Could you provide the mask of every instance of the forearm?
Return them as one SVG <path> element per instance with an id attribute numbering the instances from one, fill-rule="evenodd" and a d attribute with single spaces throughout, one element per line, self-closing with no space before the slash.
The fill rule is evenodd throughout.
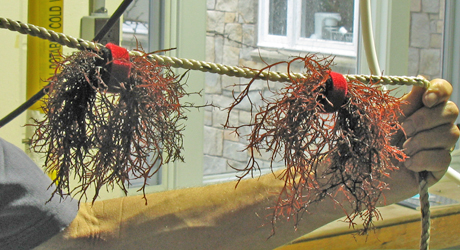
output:
<path id="1" fill-rule="evenodd" d="M 83 204 L 82 209 L 78 217 L 57 241 L 64 240 L 63 235 L 67 236 L 65 246 L 86 247 L 120 249 L 147 249 L 153 247 L 157 249 L 272 249 L 284 244 L 325 224 L 344 215 L 342 209 L 333 205 L 333 202 L 327 199 L 317 205 L 310 207 L 311 216 L 306 216 L 301 222 L 297 230 L 294 230 L 294 221 L 279 220 L 276 224 L 276 232 L 274 236 L 267 240 L 272 233 L 271 216 L 272 210 L 266 208 L 275 206 L 280 188 L 284 185 L 283 181 L 275 179 L 273 175 L 269 174 L 257 179 L 243 180 L 235 190 L 235 182 L 195 188 L 184 189 L 152 194 L 147 194 L 148 206 L 140 196 L 97 202 L 90 209 L 89 204 Z"/>

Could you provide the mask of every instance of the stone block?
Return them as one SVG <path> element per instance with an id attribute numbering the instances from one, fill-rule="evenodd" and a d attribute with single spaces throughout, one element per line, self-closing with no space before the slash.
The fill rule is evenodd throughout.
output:
<path id="1" fill-rule="evenodd" d="M 228 40 L 226 42 L 227 45 L 240 48 L 242 44 L 243 36 L 243 34 L 242 25 L 238 23 L 227 23 L 225 26 L 225 31 L 224 29 L 225 34 L 228 38 Z"/>
<path id="2" fill-rule="evenodd" d="M 410 46 L 420 48 L 428 48 L 430 43 L 430 21 L 427 14 L 423 13 L 412 13 L 411 16 L 411 27 L 410 42 Z"/>
<path id="3" fill-rule="evenodd" d="M 239 91 L 239 86 L 235 86 L 239 84 L 239 78 L 231 76 L 223 75 L 222 76 L 222 88 L 224 88 L 226 90 L 232 90 Z"/>
<path id="4" fill-rule="evenodd" d="M 445 11 L 446 5 L 445 7 L 446 1 L 444 0 L 440 0 L 439 15 L 439 19 L 444 20 L 445 18 Z"/>
<path id="5" fill-rule="evenodd" d="M 220 95 L 212 95 L 212 103 L 215 107 L 216 108 L 212 111 L 220 111 L 228 107 L 233 102 L 233 98 L 228 96 Z"/>
<path id="6" fill-rule="evenodd" d="M 204 129 L 204 144 L 203 153 L 206 155 L 218 156 L 222 156 L 223 154 L 223 131 L 222 129 L 218 129 L 213 127 L 205 126 Z"/>
<path id="7" fill-rule="evenodd" d="M 444 20 L 439 20 L 437 21 L 436 22 L 436 33 L 438 33 L 442 34 L 444 30 Z"/>
<path id="8" fill-rule="evenodd" d="M 206 93 L 205 92 L 204 99 L 206 104 L 212 104 L 212 101 L 213 95 Z M 211 112 L 215 109 L 217 108 L 210 106 L 206 106 L 204 109 Z"/>
<path id="9" fill-rule="evenodd" d="M 438 20 L 431 20 L 430 23 L 430 33 L 437 33 L 438 26 L 437 22 L 438 24 Z"/>
<path id="10" fill-rule="evenodd" d="M 219 174 L 227 172 L 227 161 L 225 158 L 217 157 L 206 155 L 204 155 L 203 160 L 203 174 L 206 175 Z"/>
<path id="11" fill-rule="evenodd" d="M 221 75 L 206 72 L 205 75 L 205 93 L 210 94 L 221 94 L 222 92 L 221 79 Z"/>
<path id="12" fill-rule="evenodd" d="M 265 89 L 263 92 L 263 94 L 264 98 L 265 98 L 271 101 L 272 100 L 276 98 L 279 98 L 279 96 L 275 91 L 274 93 L 275 88 L 271 88 L 269 91 L 269 89 Z"/>
<path id="13" fill-rule="evenodd" d="M 237 65 L 243 66 L 247 66 L 243 63 L 252 60 L 251 53 L 255 48 L 255 46 L 250 46 L 249 44 L 243 43 L 241 48 L 240 51 L 240 57 L 239 64 Z"/>
<path id="14" fill-rule="evenodd" d="M 422 6 L 422 11 L 426 13 L 439 13 L 440 7 L 440 0 L 422 0 L 421 4 Z"/>
<path id="15" fill-rule="evenodd" d="M 255 46 L 256 44 L 256 42 L 255 25 L 251 24 L 243 24 L 242 27 L 242 43 L 247 46 L 250 47 Z"/>
<path id="16" fill-rule="evenodd" d="M 234 92 L 233 89 L 229 88 L 224 88 L 222 92 L 222 95 L 228 97 L 229 97 L 233 99 L 234 97 L 234 93 L 236 96 L 237 92 L 238 94 L 239 92 L 235 90 Z"/>
<path id="17" fill-rule="evenodd" d="M 420 63 L 419 74 L 433 76 L 438 76 L 441 72 L 440 68 L 441 60 L 441 53 L 440 49 L 422 49 L 420 53 Z"/>
<path id="18" fill-rule="evenodd" d="M 239 65 L 246 67 L 248 67 L 254 69 L 258 69 L 263 67 L 263 66 L 252 59 L 251 55 L 248 55 L 247 59 L 244 59 L 240 58 L 239 63 Z"/>
<path id="19" fill-rule="evenodd" d="M 421 10 L 421 0 L 411 0 L 411 4 L 410 9 L 411 12 L 420 12 Z"/>
<path id="20" fill-rule="evenodd" d="M 443 35 L 441 34 L 437 34 L 431 34 L 430 44 L 430 48 L 434 48 L 441 49 L 443 44 Z"/>
<path id="21" fill-rule="evenodd" d="M 224 40 L 223 36 L 216 36 L 214 37 L 215 45 L 214 44 L 215 52 L 215 63 L 223 63 L 224 41 Z"/>
<path id="22" fill-rule="evenodd" d="M 281 168 L 285 168 L 285 164 L 284 161 L 280 160 L 282 161 L 276 161 L 272 163 L 267 161 L 264 161 L 262 166 L 265 168 L 271 169 L 270 168 L 274 169 Z"/>
<path id="23" fill-rule="evenodd" d="M 234 0 L 216 0 L 216 10 L 218 10 L 228 12 L 237 12 L 238 10 L 238 1 Z"/>
<path id="24" fill-rule="evenodd" d="M 258 80 L 254 80 L 251 85 L 251 91 L 259 90 L 259 91 L 264 89 L 267 88 L 268 84 L 269 83 L 265 80 L 257 79 Z M 248 84 L 250 80 L 246 79 L 242 79 L 242 84 Z"/>
<path id="25" fill-rule="evenodd" d="M 212 111 L 206 110 L 204 112 L 204 125 L 207 126 L 212 126 Z"/>
<path id="26" fill-rule="evenodd" d="M 214 62 L 215 60 L 215 40 L 214 36 L 208 36 L 210 35 L 206 36 L 206 61 L 210 62 Z"/>
<path id="27" fill-rule="evenodd" d="M 249 138 L 248 137 L 252 131 L 253 127 L 243 126 L 238 129 L 238 132 L 240 136 L 239 139 L 240 143 L 247 145 L 248 143 Z"/>
<path id="28" fill-rule="evenodd" d="M 216 1 L 217 0 L 207 0 L 207 9 L 209 10 L 213 10 L 215 9 Z"/>
<path id="29" fill-rule="evenodd" d="M 224 110 L 224 108 L 229 107 L 227 106 L 219 110 L 215 109 L 213 112 L 213 118 L 212 116 L 213 122 L 213 126 L 215 127 L 222 128 L 222 126 L 226 123 L 228 114 L 228 110 Z M 238 111 L 233 110 L 230 114 L 229 122 L 229 126 L 238 126 L 239 123 L 238 118 Z"/>
<path id="30" fill-rule="evenodd" d="M 222 33 L 224 32 L 225 22 L 225 13 L 220 11 L 212 11 L 208 10 L 207 13 L 207 31 L 213 32 Z"/>
<path id="31" fill-rule="evenodd" d="M 419 69 L 418 69 L 420 58 L 420 49 L 414 48 L 409 48 L 408 68 L 408 75 L 413 76 L 419 75 L 418 74 Z"/>
<path id="32" fill-rule="evenodd" d="M 234 172 L 235 174 L 235 176 L 239 176 L 242 174 L 244 174 L 243 169 L 246 167 L 247 163 L 247 162 L 240 161 L 228 160 L 227 163 L 227 167 L 226 172 L 229 173 Z"/>
<path id="33" fill-rule="evenodd" d="M 267 152 L 265 149 L 263 149 L 259 151 L 260 152 L 254 151 L 254 157 L 259 160 L 263 160 L 269 163 L 273 153 L 272 151 Z M 276 155 L 278 156 L 275 156 L 274 164 L 278 164 L 281 160 L 282 162 L 282 158 L 280 155 Z"/>
<path id="34" fill-rule="evenodd" d="M 428 14 L 431 21 L 432 20 L 438 20 L 439 18 L 439 14 L 437 13 L 430 13 Z"/>
<path id="35" fill-rule="evenodd" d="M 239 56 L 240 49 L 236 47 L 223 45 L 223 53 L 222 63 L 225 65 L 238 66 Z"/>
<path id="36" fill-rule="evenodd" d="M 241 103 L 236 107 L 237 109 L 245 111 L 250 111 L 252 107 L 253 109 L 262 105 L 263 105 L 263 102 L 260 93 L 260 91 L 250 91 L 248 95 L 249 99 L 247 98 L 243 99 Z"/>
<path id="37" fill-rule="evenodd" d="M 241 161 L 246 161 L 247 159 L 247 154 L 244 150 L 246 146 L 242 143 L 231 141 L 224 141 L 224 145 L 223 154 L 224 157 L 230 159 L 228 160 Z"/>
<path id="38" fill-rule="evenodd" d="M 226 129 L 223 133 L 224 133 L 224 137 L 223 135 L 224 140 L 233 141 L 238 142 L 239 141 L 239 137 L 234 130 L 230 130 Z"/>
<path id="39" fill-rule="evenodd" d="M 247 0 L 243 0 L 238 2 L 239 18 L 238 22 L 241 23 L 256 23 L 257 11 L 257 1 Z"/>
<path id="40" fill-rule="evenodd" d="M 236 13 L 232 12 L 226 12 L 225 15 L 225 23 L 232 23 L 236 21 Z"/>
<path id="41" fill-rule="evenodd" d="M 244 111 L 239 111 L 239 118 L 240 124 L 250 124 L 251 122 L 251 120 L 252 116 L 250 112 Z"/>

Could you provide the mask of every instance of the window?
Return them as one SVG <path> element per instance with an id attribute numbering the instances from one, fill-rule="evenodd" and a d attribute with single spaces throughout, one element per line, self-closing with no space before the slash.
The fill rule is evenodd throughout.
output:
<path id="1" fill-rule="evenodd" d="M 164 38 L 165 2 L 164 0 L 135 0 L 123 14 L 123 33 L 122 46 L 131 50 L 136 49 L 138 45 L 142 46 L 143 50 L 147 52 L 151 52 L 164 49 L 163 38 Z"/>
<path id="2" fill-rule="evenodd" d="M 139 41 L 145 52 L 152 52 L 167 48 L 178 48 L 164 53 L 167 55 L 182 58 L 188 58 L 203 61 L 205 56 L 205 33 L 206 21 L 205 16 L 206 0 L 185 1 L 175 0 L 134 0 L 123 15 L 123 33 L 122 46 L 130 50 L 135 49 Z M 146 193 L 202 185 L 203 145 L 203 119 L 204 113 L 203 109 L 191 109 L 187 111 L 188 120 L 182 124 L 186 128 L 183 132 L 184 145 L 183 154 L 185 162 L 178 161 L 169 163 L 162 166 L 159 172 L 149 179 Z M 188 73 L 187 91 L 191 93 L 199 93 L 204 87 L 204 73 L 195 71 Z M 143 183 L 143 179 L 132 180 L 128 191 L 130 195 L 140 195 L 139 188 Z M 181 99 L 185 103 L 193 103 L 198 106 L 204 104 L 204 97 L 197 95 L 191 95 Z M 105 196 L 104 199 L 124 194 L 120 192 L 112 192 Z M 175 69 L 179 75 L 187 70 Z M 153 161 L 155 154 L 151 155 Z"/>
<path id="3" fill-rule="evenodd" d="M 283 49 L 354 57 L 357 57 L 358 31 L 358 0 L 277 0 L 259 0 L 259 37 L 258 46 Z"/>
<path id="4" fill-rule="evenodd" d="M 151 16 L 155 15 L 160 12 L 160 8 L 163 8 L 160 0 L 136 0 L 131 4 L 123 14 L 122 39 L 122 46 L 129 50 L 141 48 L 146 52 L 159 49 L 150 37 L 157 37 L 157 41 L 161 35 L 156 28 L 161 26 L 158 22 L 154 22 Z M 163 171 L 161 167 L 158 172 L 145 182 L 150 186 L 161 185 L 163 180 Z M 144 182 L 143 178 L 134 179 L 133 173 L 130 173 L 129 189 L 137 189 L 143 186 Z M 152 153 L 149 157 L 150 162 L 154 161 L 156 153 Z M 159 167 L 159 163 L 155 163 L 154 170 Z M 138 193 L 134 192 L 132 193 L 136 194 Z"/>

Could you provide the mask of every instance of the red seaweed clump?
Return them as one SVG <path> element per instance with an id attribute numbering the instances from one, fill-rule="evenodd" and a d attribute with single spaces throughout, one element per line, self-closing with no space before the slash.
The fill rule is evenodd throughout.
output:
<path id="1" fill-rule="evenodd" d="M 277 90 L 271 89 L 272 95 L 266 98 L 261 94 L 264 105 L 253 109 L 253 117 L 250 123 L 237 126 L 230 126 L 230 113 L 246 98 L 252 103 L 248 94 L 255 77 L 246 85 L 228 109 L 229 113 L 225 127 L 234 129 L 237 135 L 242 128 L 249 126 L 248 143 L 245 149 L 249 152 L 249 160 L 239 177 L 242 178 L 260 168 L 256 156 L 262 152 L 270 154 L 271 167 L 276 160 L 282 159 L 286 168 L 279 178 L 284 180 L 285 185 L 280 192 L 278 201 L 273 207 L 272 224 L 281 217 L 296 218 L 296 226 L 302 214 L 308 211 L 309 205 L 327 198 L 334 199 L 339 206 L 346 201 L 353 211 L 347 213 L 347 219 L 352 226 L 356 217 L 360 217 L 363 221 L 364 231 L 372 227 L 374 219 L 379 219 L 380 215 L 376 207 L 378 199 L 382 196 L 382 191 L 389 188 L 382 177 L 388 176 L 391 171 L 398 169 L 390 159 L 405 160 L 405 154 L 399 149 L 391 145 L 391 137 L 401 128 L 396 119 L 400 113 L 400 100 L 390 95 L 389 91 L 382 90 L 377 83 L 372 82 L 365 84 L 355 80 L 348 81 L 348 90 L 342 104 L 331 111 L 330 105 L 335 103 L 327 93 L 328 84 L 330 84 L 332 59 L 326 58 L 319 58 L 314 55 L 303 57 L 299 57 L 287 62 L 280 62 L 266 67 L 260 71 L 269 70 L 276 65 L 286 64 L 291 81 Z M 289 72 L 294 63 L 300 62 L 305 69 L 305 77 L 293 79 Z"/>

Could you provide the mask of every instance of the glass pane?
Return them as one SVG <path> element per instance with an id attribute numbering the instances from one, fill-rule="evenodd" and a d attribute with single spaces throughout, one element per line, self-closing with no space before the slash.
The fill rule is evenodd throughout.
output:
<path id="1" fill-rule="evenodd" d="M 123 32 L 122 41 L 122 47 L 123 47 L 129 50 L 138 49 L 142 49 L 146 52 L 151 52 L 149 41 L 149 35 L 150 17 L 149 19 L 150 12 L 151 0 L 134 0 L 123 14 L 123 24 L 122 28 Z M 162 168 L 160 168 L 158 172 L 147 180 L 147 184 L 151 186 L 161 184 L 162 176 Z M 134 179 L 135 177 L 134 173 L 130 172 L 130 179 L 129 188 L 140 188 L 144 183 L 144 178 Z M 157 153 L 152 153 L 148 158 L 149 162 L 154 162 Z M 152 170 L 152 172 L 159 167 L 159 162 L 156 162 Z"/>
<path id="2" fill-rule="evenodd" d="M 286 36 L 287 26 L 287 0 L 270 0 L 269 11 L 269 34 L 273 35 L 277 35 Z"/>
<path id="3" fill-rule="evenodd" d="M 162 176 L 162 168 L 160 168 L 160 162 L 157 158 L 157 154 L 156 153 L 152 153 L 152 154 L 148 156 L 148 160 L 149 164 L 154 163 L 154 165 L 151 172 L 152 173 L 157 169 L 159 168 L 158 172 L 148 179 L 146 183 L 150 186 L 156 185 L 160 185 L 161 184 Z M 137 176 L 132 172 L 129 172 L 129 177 L 130 179 L 129 184 L 129 188 L 139 188 L 143 186 L 144 184 L 144 178 L 142 175 L 141 177 Z M 128 182 L 124 184 L 128 185 Z"/>
<path id="4" fill-rule="evenodd" d="M 305 38 L 329 40 L 347 42 L 353 42 L 353 36 L 354 6 L 354 0 L 302 0 L 301 30 L 300 35 Z"/>
<path id="5" fill-rule="evenodd" d="M 141 45 L 145 52 L 150 52 L 149 47 L 148 37 L 149 25 L 149 0 L 136 0 L 130 5 L 123 15 L 123 27 L 122 46 L 130 50 L 135 49 Z"/>

